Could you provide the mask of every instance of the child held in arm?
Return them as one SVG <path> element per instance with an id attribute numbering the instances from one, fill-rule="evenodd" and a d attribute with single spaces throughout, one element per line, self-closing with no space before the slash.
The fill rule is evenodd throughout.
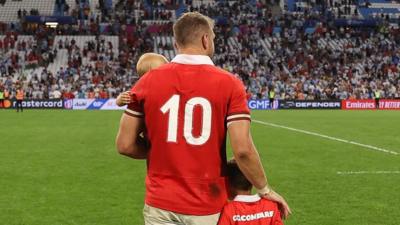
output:
<path id="1" fill-rule="evenodd" d="M 252 185 L 246 178 L 239 168 L 235 161 L 231 159 L 228 163 L 227 173 L 228 171 L 228 182 L 229 196 L 232 201 L 226 204 L 223 209 L 219 220 L 218 225 L 283 225 L 283 224 L 277 203 L 260 197 L 258 194 L 254 195 L 251 195 Z"/>
<path id="2" fill-rule="evenodd" d="M 168 63 L 168 60 L 163 56 L 159 54 L 153 53 L 144 53 L 139 59 L 136 66 L 137 72 L 139 78 L 149 71 L 167 63 Z M 130 91 L 127 91 L 122 93 L 117 97 L 116 104 L 121 107 L 130 103 L 131 100 Z"/>

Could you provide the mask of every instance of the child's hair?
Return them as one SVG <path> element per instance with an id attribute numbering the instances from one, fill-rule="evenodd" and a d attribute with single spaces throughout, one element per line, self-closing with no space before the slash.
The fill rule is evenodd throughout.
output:
<path id="1" fill-rule="evenodd" d="M 236 190 L 246 191 L 250 191 L 252 189 L 252 185 L 247 179 L 241 171 L 236 162 L 233 158 L 227 162 L 227 171 L 228 183 L 230 188 Z"/>
<path id="2" fill-rule="evenodd" d="M 139 59 L 136 66 L 137 72 L 139 76 L 140 77 L 151 70 L 156 68 L 164 64 L 168 63 L 168 60 L 162 55 L 154 53 L 144 53 Z"/>

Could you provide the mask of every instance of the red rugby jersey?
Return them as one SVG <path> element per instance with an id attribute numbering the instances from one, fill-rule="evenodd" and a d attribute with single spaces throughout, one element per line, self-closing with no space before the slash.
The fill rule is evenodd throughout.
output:
<path id="1" fill-rule="evenodd" d="M 219 213 L 227 199 L 224 170 L 226 165 L 226 133 L 228 124 L 236 120 L 250 120 L 250 114 L 247 104 L 245 89 L 242 82 L 229 73 L 214 66 L 210 58 L 206 56 L 178 55 L 173 61 L 147 73 L 132 88 L 132 102 L 128 107 L 125 113 L 131 116 L 144 117 L 149 141 L 151 146 L 147 162 L 146 193 L 145 202 L 150 206 L 183 214 L 194 215 L 206 215 Z"/>
<path id="2" fill-rule="evenodd" d="M 219 220 L 218 225 L 283 225 L 278 208 L 277 203 L 261 198 L 257 195 L 249 196 L 251 195 L 238 195 L 233 201 L 225 205 Z"/>

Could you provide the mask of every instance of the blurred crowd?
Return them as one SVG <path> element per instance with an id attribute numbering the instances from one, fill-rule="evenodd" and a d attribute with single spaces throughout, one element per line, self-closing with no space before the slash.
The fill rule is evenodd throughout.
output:
<path id="1" fill-rule="evenodd" d="M 319 13 L 293 14 L 288 13 L 278 17 L 273 17 L 270 8 L 260 4 L 255 5 L 239 2 L 228 7 L 227 3 L 222 3 L 217 5 L 196 7 L 192 9 L 218 18 L 229 18 L 229 20 L 218 19 L 215 31 L 216 35 L 216 52 L 215 61 L 218 65 L 242 78 L 246 85 L 250 98 L 268 98 L 268 94 L 272 89 L 276 94 L 275 98 L 308 100 L 323 99 L 344 99 L 355 98 L 360 99 L 373 98 L 377 90 L 383 98 L 400 98 L 400 31 L 396 29 L 389 29 L 386 23 L 377 28 L 352 28 L 336 27 L 326 16 Z M 304 32 L 311 23 L 316 29 L 311 33 Z M 275 31 L 278 26 L 280 31 Z M 263 41 L 268 47 L 263 46 Z"/>
<path id="2" fill-rule="evenodd" d="M 376 91 L 380 92 L 382 98 L 400 98 L 400 34 L 398 29 L 391 28 L 388 24 L 383 22 L 378 27 L 360 28 L 335 26 L 330 14 L 318 12 L 275 14 L 270 5 L 255 1 L 236 1 L 236 2 L 220 1 L 214 4 L 193 5 L 193 1 L 186 1 L 187 10 L 201 12 L 215 19 L 216 23 L 215 55 L 213 60 L 217 65 L 241 78 L 246 86 L 249 98 L 267 98 L 271 90 L 276 93 L 275 98 L 308 100 L 321 99 L 344 99 L 355 98 L 360 99 L 373 98 Z M 119 0 L 112 10 L 105 8 L 104 4 L 99 6 L 100 14 L 88 14 L 87 20 L 76 26 L 60 26 L 54 30 L 41 26 L 0 29 L 5 36 L 0 37 L 0 53 L 2 57 L 0 64 L 0 87 L 15 93 L 16 87 L 23 86 L 27 98 L 104 98 L 115 97 L 121 92 L 129 89 L 138 78 L 135 71 L 135 64 L 141 53 L 154 51 L 155 36 L 172 36 L 172 12 L 180 7 L 178 1 L 147 1 Z M 59 35 L 78 35 L 96 35 L 96 39 L 85 43 L 84 47 L 77 46 L 74 38 L 54 43 L 54 36 Z M 67 49 L 68 65 L 52 72 L 47 67 L 60 57 L 58 53 Z M 115 46 L 102 35 L 118 35 L 119 46 Z M 34 35 L 31 39 L 20 41 L 17 37 L 23 34 Z M 173 47 L 159 45 L 157 49 L 170 49 Z M 306 30 L 310 27 L 316 28 L 310 32 Z M 39 70 L 33 68 L 44 68 Z"/>

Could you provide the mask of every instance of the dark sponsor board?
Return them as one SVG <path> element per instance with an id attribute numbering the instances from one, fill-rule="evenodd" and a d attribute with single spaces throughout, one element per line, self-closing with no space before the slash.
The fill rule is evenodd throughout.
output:
<path id="1" fill-rule="evenodd" d="M 63 100 L 59 99 L 51 99 L 47 100 L 39 99 L 27 99 L 22 101 L 22 107 L 25 109 L 63 109 L 64 107 Z M 12 99 L 14 100 L 6 100 L 8 103 L 6 108 L 16 108 L 16 100 Z"/>
<path id="2" fill-rule="evenodd" d="M 279 102 L 279 108 L 282 109 L 341 109 L 341 101 L 339 100 L 282 100 L 280 101 Z"/>

